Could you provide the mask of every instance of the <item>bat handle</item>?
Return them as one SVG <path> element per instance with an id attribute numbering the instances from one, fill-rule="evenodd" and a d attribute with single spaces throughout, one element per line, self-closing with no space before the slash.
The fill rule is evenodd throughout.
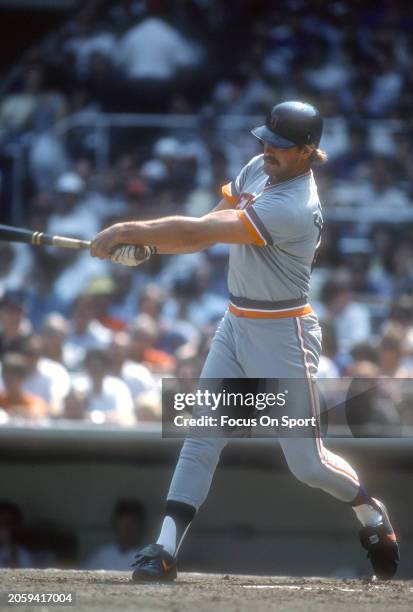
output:
<path id="1" fill-rule="evenodd" d="M 68 238 L 60 236 L 52 236 L 52 245 L 58 247 L 62 248 L 81 249 L 89 249 L 92 242 L 83 240 Z"/>
<path id="2" fill-rule="evenodd" d="M 62 248 L 79 249 L 89 249 L 92 242 L 78 239 L 69 238 L 61 236 L 55 235 L 49 235 L 42 232 L 34 232 L 31 236 L 31 244 L 35 246 L 43 245 L 48 246 L 53 246 Z"/>

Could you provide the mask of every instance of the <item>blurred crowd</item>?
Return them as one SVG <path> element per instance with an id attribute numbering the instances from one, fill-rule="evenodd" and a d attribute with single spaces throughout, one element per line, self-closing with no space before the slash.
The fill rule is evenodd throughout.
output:
<path id="1" fill-rule="evenodd" d="M 329 163 L 315 170 L 327 221 L 313 281 L 311 301 L 323 324 L 324 349 L 319 376 L 408 377 L 413 373 L 413 230 L 412 45 L 413 6 L 388 0 L 354 6 L 350 0 L 319 1 L 283 0 L 275 4 L 257 0 L 244 2 L 208 0 L 169 1 L 129 0 L 105 1 L 87 0 L 73 17 L 28 53 L 0 102 L 0 192 L 2 221 L 14 220 L 15 150 L 20 152 L 20 193 L 26 227 L 88 239 L 113 221 L 176 214 L 202 215 L 218 202 L 221 185 L 231 180 L 250 157 L 260 151 L 248 129 L 224 130 L 218 125 L 221 117 L 263 116 L 279 100 L 299 98 L 315 103 L 327 119 L 322 145 L 329 155 Z M 204 252 L 187 256 L 155 257 L 136 271 L 91 258 L 86 252 L 30 248 L 23 245 L 0 244 L 0 288 L 1 420 L 24 418 L 46 419 L 67 418 L 127 425 L 160 419 L 160 378 L 198 376 L 216 326 L 227 306 L 226 278 L 227 246 L 218 245 Z M 94 127 L 104 112 L 195 116 L 195 128 L 110 128 L 104 142 Z M 77 113 L 85 120 L 62 135 L 54 128 L 58 122 Z M 103 164 L 98 151 L 110 145 Z M 412 422 L 409 411 L 404 411 L 405 422 Z"/>
<path id="2" fill-rule="evenodd" d="M 59 527 L 56 523 L 49 521 L 26 522 L 24 514 L 20 506 L 8 499 L 0 499 L 0 569 L 5 568 L 21 569 L 49 567 L 74 567 L 91 570 L 117 570 L 126 571 L 130 569 L 136 553 L 136 548 L 142 544 L 147 526 L 147 512 L 143 503 L 134 498 L 121 498 L 114 503 L 107 531 L 107 540 L 103 545 L 91 550 L 87 556 L 79 554 L 77 536 Z"/>

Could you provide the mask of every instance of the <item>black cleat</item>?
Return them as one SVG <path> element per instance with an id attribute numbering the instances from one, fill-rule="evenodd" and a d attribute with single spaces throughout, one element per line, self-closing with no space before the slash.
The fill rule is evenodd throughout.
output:
<path id="1" fill-rule="evenodd" d="M 363 547 L 368 551 L 367 556 L 371 562 L 375 576 L 381 580 L 389 580 L 394 577 L 398 568 L 399 558 L 399 550 L 396 535 L 391 524 L 384 504 L 372 497 L 372 505 L 378 509 L 382 515 L 382 521 L 379 525 L 374 527 L 368 526 L 363 527 L 360 531 L 360 541 Z"/>
<path id="2" fill-rule="evenodd" d="M 173 581 L 177 576 L 177 563 L 176 558 L 172 557 L 160 544 L 151 544 L 138 550 L 133 564 L 134 570 L 132 576 L 132 580 L 137 581 Z"/>

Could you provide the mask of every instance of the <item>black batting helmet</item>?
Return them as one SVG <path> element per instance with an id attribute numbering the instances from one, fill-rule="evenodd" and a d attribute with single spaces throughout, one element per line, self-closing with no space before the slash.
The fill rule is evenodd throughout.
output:
<path id="1" fill-rule="evenodd" d="M 270 114 L 267 118 L 265 125 L 257 127 L 252 130 L 252 134 L 261 141 L 279 148 L 290 148 L 298 145 L 313 144 L 318 147 L 321 137 L 323 126 L 323 120 L 318 110 L 310 104 L 299 101 L 286 101 L 273 107 Z"/>

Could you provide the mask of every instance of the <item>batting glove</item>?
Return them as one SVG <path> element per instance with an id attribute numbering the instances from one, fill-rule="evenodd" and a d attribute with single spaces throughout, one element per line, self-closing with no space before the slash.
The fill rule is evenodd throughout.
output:
<path id="1" fill-rule="evenodd" d="M 157 250 L 155 246 L 126 245 L 122 245 L 117 247 L 116 247 L 111 255 L 110 260 L 115 263 L 127 266 L 138 266 L 148 260 L 152 255 L 156 254 Z"/>

